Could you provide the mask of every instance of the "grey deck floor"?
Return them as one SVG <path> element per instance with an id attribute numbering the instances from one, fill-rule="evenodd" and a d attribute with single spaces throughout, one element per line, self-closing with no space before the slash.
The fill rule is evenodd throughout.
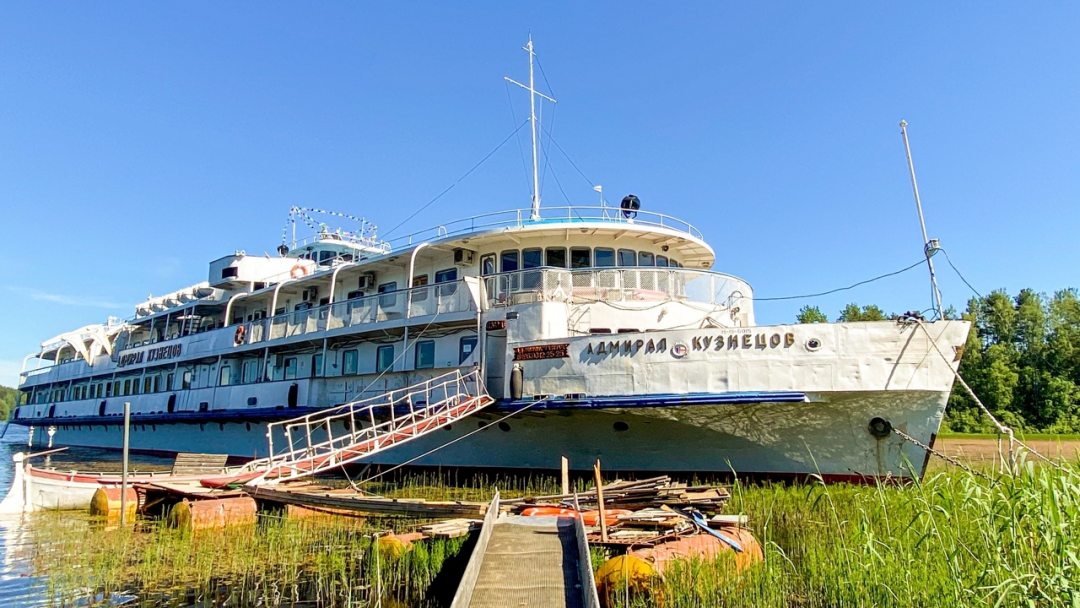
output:
<path id="1" fill-rule="evenodd" d="M 469 606 L 477 608 L 559 607 L 578 608 L 582 606 L 582 591 L 579 566 L 581 558 L 578 553 L 572 520 L 549 517 L 510 518 L 495 523 Z"/>

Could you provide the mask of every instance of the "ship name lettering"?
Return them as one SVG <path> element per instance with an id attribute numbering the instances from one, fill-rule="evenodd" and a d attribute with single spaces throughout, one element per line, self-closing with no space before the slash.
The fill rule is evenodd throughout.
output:
<path id="1" fill-rule="evenodd" d="M 795 344 L 795 335 L 791 332 L 782 333 L 776 332 L 771 333 L 761 332 L 751 333 L 743 333 L 733 334 L 716 336 L 695 336 L 691 338 L 690 343 L 693 351 L 711 351 L 718 352 L 723 350 L 748 349 L 754 348 L 762 350 L 782 348 L 789 348 Z M 618 352 L 613 345 L 612 352 Z"/>
<path id="2" fill-rule="evenodd" d="M 617 341 L 601 341 L 594 343 L 591 342 L 586 345 L 585 354 L 594 355 L 620 354 L 627 355 L 635 355 L 643 351 L 647 354 L 661 352 L 666 352 L 667 348 L 666 338 L 657 341 L 653 339 L 646 340 L 642 339 Z"/>

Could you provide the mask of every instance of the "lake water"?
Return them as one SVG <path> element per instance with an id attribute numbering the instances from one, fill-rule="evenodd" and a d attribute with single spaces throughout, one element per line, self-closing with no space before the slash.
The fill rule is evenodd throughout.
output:
<path id="1" fill-rule="evenodd" d="M 0 515 L 0 595 L 0 607 L 9 608 L 48 606 L 49 602 L 47 572 L 35 572 L 32 561 L 34 548 L 27 516 L 13 515 Z M 74 448 L 49 457 L 49 464 L 62 469 L 95 470 L 119 470 L 119 455 L 115 452 L 83 448 Z M 17 452 L 27 452 L 27 428 L 12 425 L 0 441 L 0 500 L 8 493 L 14 473 L 12 455 Z M 172 461 L 168 459 L 133 455 L 131 462 L 140 469 L 167 469 Z M 42 445 L 35 445 L 32 451 L 41 451 L 45 449 Z M 46 459 L 42 458 L 35 463 L 43 463 Z"/>

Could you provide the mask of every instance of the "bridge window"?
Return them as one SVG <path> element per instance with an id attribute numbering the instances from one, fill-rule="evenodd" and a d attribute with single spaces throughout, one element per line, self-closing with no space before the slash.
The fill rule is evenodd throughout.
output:
<path id="1" fill-rule="evenodd" d="M 500 253 L 500 272 L 512 272 L 518 270 L 520 266 L 519 255 L 518 250 L 507 250 Z"/>
<path id="2" fill-rule="evenodd" d="M 491 275 L 496 273 L 495 256 L 494 254 L 486 254 L 481 257 L 481 274 L 484 276 Z"/>
<path id="3" fill-rule="evenodd" d="M 650 267 L 655 265 L 655 261 L 654 254 L 650 252 L 641 251 L 643 252 L 639 252 L 638 258 L 638 262 L 639 266 L 645 266 Z"/>
<path id="4" fill-rule="evenodd" d="M 567 252 L 566 248 L 558 247 L 554 247 L 545 249 L 545 256 L 546 258 L 545 265 L 549 267 L 562 268 L 567 268 Z"/>
<path id="5" fill-rule="evenodd" d="M 615 250 L 610 248 L 597 248 L 594 250 L 595 264 L 596 267 L 611 267 L 615 266 Z"/>
<path id="6" fill-rule="evenodd" d="M 415 369 L 430 369 L 435 367 L 435 343 L 432 339 L 416 342 L 415 349 Z"/>
<path id="7" fill-rule="evenodd" d="M 625 267 L 632 267 L 637 265 L 636 253 L 634 250 L 626 249 L 618 249 L 618 265 Z"/>
<path id="8" fill-rule="evenodd" d="M 669 259 L 665 256 L 660 255 L 656 257 L 656 267 L 669 267 Z"/>
<path id="9" fill-rule="evenodd" d="M 570 249 L 570 267 L 573 269 L 587 268 L 592 266 L 591 257 L 591 249 L 586 247 L 575 247 Z"/>

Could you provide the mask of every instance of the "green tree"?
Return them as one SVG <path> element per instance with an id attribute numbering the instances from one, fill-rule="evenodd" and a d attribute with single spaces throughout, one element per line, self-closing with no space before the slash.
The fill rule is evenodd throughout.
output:
<path id="1" fill-rule="evenodd" d="M 0 419 L 7 420 L 11 412 L 14 408 L 18 394 L 17 389 L 1 386 L 0 387 Z"/>
<path id="2" fill-rule="evenodd" d="M 796 321 L 801 324 L 818 323 L 827 323 L 828 319 L 818 306 L 804 305 L 799 311 L 796 317 Z"/>
<path id="3" fill-rule="evenodd" d="M 886 320 L 888 317 L 881 308 L 875 305 L 868 305 L 861 307 L 855 303 L 851 303 L 843 308 L 837 320 L 843 322 L 868 321 L 877 321 Z"/>

